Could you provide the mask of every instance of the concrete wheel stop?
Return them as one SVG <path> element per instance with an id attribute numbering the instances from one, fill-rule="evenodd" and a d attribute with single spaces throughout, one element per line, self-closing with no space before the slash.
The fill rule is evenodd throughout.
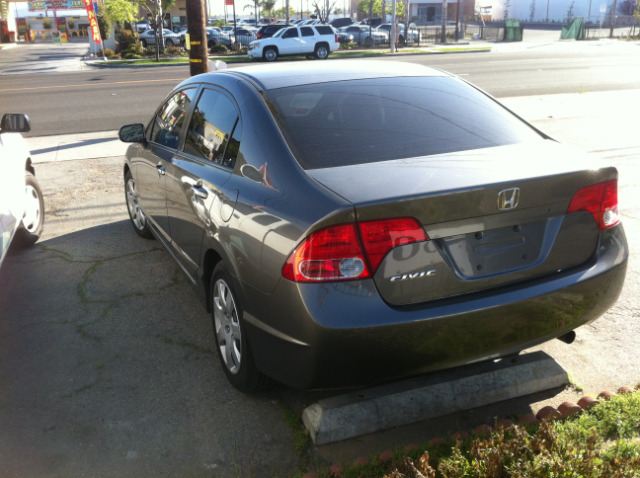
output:
<path id="1" fill-rule="evenodd" d="M 484 362 L 372 388 L 357 391 L 321 400 L 307 407 L 302 414 L 303 422 L 315 444 L 321 445 L 359 436 L 486 405 L 566 385 L 569 381 L 567 372 L 552 358 L 543 352 L 536 352 L 509 359 L 492 362 Z"/>

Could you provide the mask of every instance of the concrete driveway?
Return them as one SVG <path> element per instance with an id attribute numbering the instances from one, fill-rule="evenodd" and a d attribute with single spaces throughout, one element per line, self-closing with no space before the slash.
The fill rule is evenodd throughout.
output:
<path id="1" fill-rule="evenodd" d="M 140 239 L 129 227 L 122 189 L 122 156 L 94 157 L 106 154 L 105 138 L 80 156 L 73 139 L 51 137 L 28 140 L 36 154 L 36 172 L 44 191 L 46 205 L 45 234 L 33 249 L 11 253 L 0 272 L 0 475 L 6 477 L 112 477 L 210 476 L 214 477 L 287 476 L 298 470 L 352 460 L 412 442 L 420 442 L 507 416 L 536 411 L 544 406 L 639 382 L 640 351 L 637 346 L 639 307 L 640 198 L 638 194 L 640 144 L 627 105 L 640 103 L 640 91 L 506 99 L 505 103 L 555 137 L 596 153 L 617 165 L 621 173 L 620 193 L 622 216 L 632 250 L 626 286 L 617 305 L 596 323 L 578 330 L 578 340 L 571 347 L 556 341 L 540 346 L 570 373 L 576 387 L 543 393 L 321 447 L 308 446 L 300 453 L 294 450 L 296 430 L 284 418 L 290 411 L 299 416 L 302 409 L 327 394 L 297 392 L 278 386 L 267 392 L 251 396 L 240 394 L 228 385 L 215 354 L 211 322 L 183 275 L 157 242 Z M 78 145 L 87 146 L 87 139 L 77 138 Z"/>

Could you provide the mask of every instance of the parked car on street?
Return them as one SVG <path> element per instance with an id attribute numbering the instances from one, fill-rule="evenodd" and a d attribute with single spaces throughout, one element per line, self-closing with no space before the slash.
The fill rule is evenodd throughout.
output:
<path id="1" fill-rule="evenodd" d="M 175 33 L 168 29 L 163 29 L 163 34 L 164 42 L 165 46 L 179 46 L 181 43 L 180 34 Z M 155 45 L 155 33 L 154 29 L 149 29 L 139 35 L 140 40 L 142 44 L 145 48 L 150 45 Z"/>
<path id="2" fill-rule="evenodd" d="M 351 18 L 347 17 L 342 17 L 344 18 L 336 18 L 330 21 L 329 20 L 329 25 L 337 29 L 351 25 L 353 22 Z"/>
<path id="3" fill-rule="evenodd" d="M 230 34 L 230 38 L 234 44 L 238 44 L 244 46 L 249 46 L 249 44 L 257 38 L 257 30 L 249 28 L 238 28 Z"/>
<path id="4" fill-rule="evenodd" d="M 206 27 L 207 43 L 208 50 L 217 45 L 223 45 L 229 47 L 231 46 L 233 42 L 229 33 L 223 32 L 221 28 L 217 27 Z"/>
<path id="5" fill-rule="evenodd" d="M 405 34 L 405 24 L 397 24 L 397 32 L 398 44 L 403 46 L 408 44 L 418 44 L 420 41 L 420 34 L 418 30 L 412 25 L 409 26 L 408 34 Z M 375 28 L 377 31 L 384 32 L 389 38 L 391 30 L 391 24 L 387 23 L 386 24 L 382 24 Z"/>
<path id="6" fill-rule="evenodd" d="M 379 45 L 388 44 L 389 38 L 385 32 L 379 31 L 372 27 L 359 25 L 351 25 L 351 26 L 340 28 L 339 32 L 354 36 L 353 37 L 353 41 L 368 48 Z"/>
<path id="7" fill-rule="evenodd" d="M 22 114 L 5 114 L 0 122 L 0 267 L 12 242 L 21 247 L 30 246 L 38 240 L 43 230 L 44 218 L 44 202 L 42 192 L 36 177 L 29 150 L 21 134 L 30 130 L 29 118 Z"/>
<path id="8" fill-rule="evenodd" d="M 345 60 L 338 62 L 301 62 L 239 68 L 190 77 L 170 92 L 148 124 L 123 125 L 119 137 L 130 144 L 123 169 L 125 197 L 133 229 L 139 236 L 158 239 L 177 261 L 212 314 L 215 341 L 222 368 L 232 384 L 244 392 L 257 389 L 270 378 L 296 388 L 316 388 L 362 385 L 511 355 L 556 337 L 569 342 L 575 329 L 596 319 L 616 301 L 624 281 L 629 251 L 618 212 L 617 169 L 557 143 L 466 82 L 442 71 L 402 62 Z"/>
<path id="9" fill-rule="evenodd" d="M 274 61 L 280 56 L 303 55 L 320 59 L 326 59 L 331 52 L 339 48 L 338 36 L 335 30 L 327 25 L 307 25 L 303 26 L 292 26 L 278 31 L 270 38 L 253 41 L 249 46 L 248 56 L 251 60 L 262 59 L 266 61 Z"/>
<path id="10" fill-rule="evenodd" d="M 261 39 L 272 37 L 277 31 L 290 25 L 276 23 L 275 24 L 267 25 L 260 27 L 256 33 L 256 39 L 260 40 Z"/>
<path id="11" fill-rule="evenodd" d="M 144 19 L 137 22 L 132 25 L 136 32 L 138 33 L 142 33 L 151 28 L 149 21 L 145 19 Z"/>

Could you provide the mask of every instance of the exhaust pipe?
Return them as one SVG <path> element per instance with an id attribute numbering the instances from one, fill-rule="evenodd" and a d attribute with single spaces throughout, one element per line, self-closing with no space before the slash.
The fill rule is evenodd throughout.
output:
<path id="1" fill-rule="evenodd" d="M 576 335 L 575 331 L 571 331 L 561 336 L 557 337 L 557 339 L 567 344 L 571 344 L 575 341 Z"/>

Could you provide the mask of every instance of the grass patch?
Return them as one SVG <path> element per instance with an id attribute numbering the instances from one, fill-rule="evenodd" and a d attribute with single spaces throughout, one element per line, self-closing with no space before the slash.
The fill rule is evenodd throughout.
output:
<path id="1" fill-rule="evenodd" d="M 467 477 L 480 478 L 533 477 L 537 478 L 562 477 L 589 478 L 640 477 L 640 391 L 616 396 L 580 414 L 561 421 L 544 421 L 538 426 L 513 426 L 509 428 L 496 427 L 489 433 L 456 440 L 452 438 L 442 442 L 433 440 L 410 451 L 397 450 L 386 464 L 378 458 L 367 464 L 356 464 L 344 467 L 340 477 L 403 478 L 458 478 Z M 331 477 L 329 470 L 318 471 L 318 477 Z"/>

